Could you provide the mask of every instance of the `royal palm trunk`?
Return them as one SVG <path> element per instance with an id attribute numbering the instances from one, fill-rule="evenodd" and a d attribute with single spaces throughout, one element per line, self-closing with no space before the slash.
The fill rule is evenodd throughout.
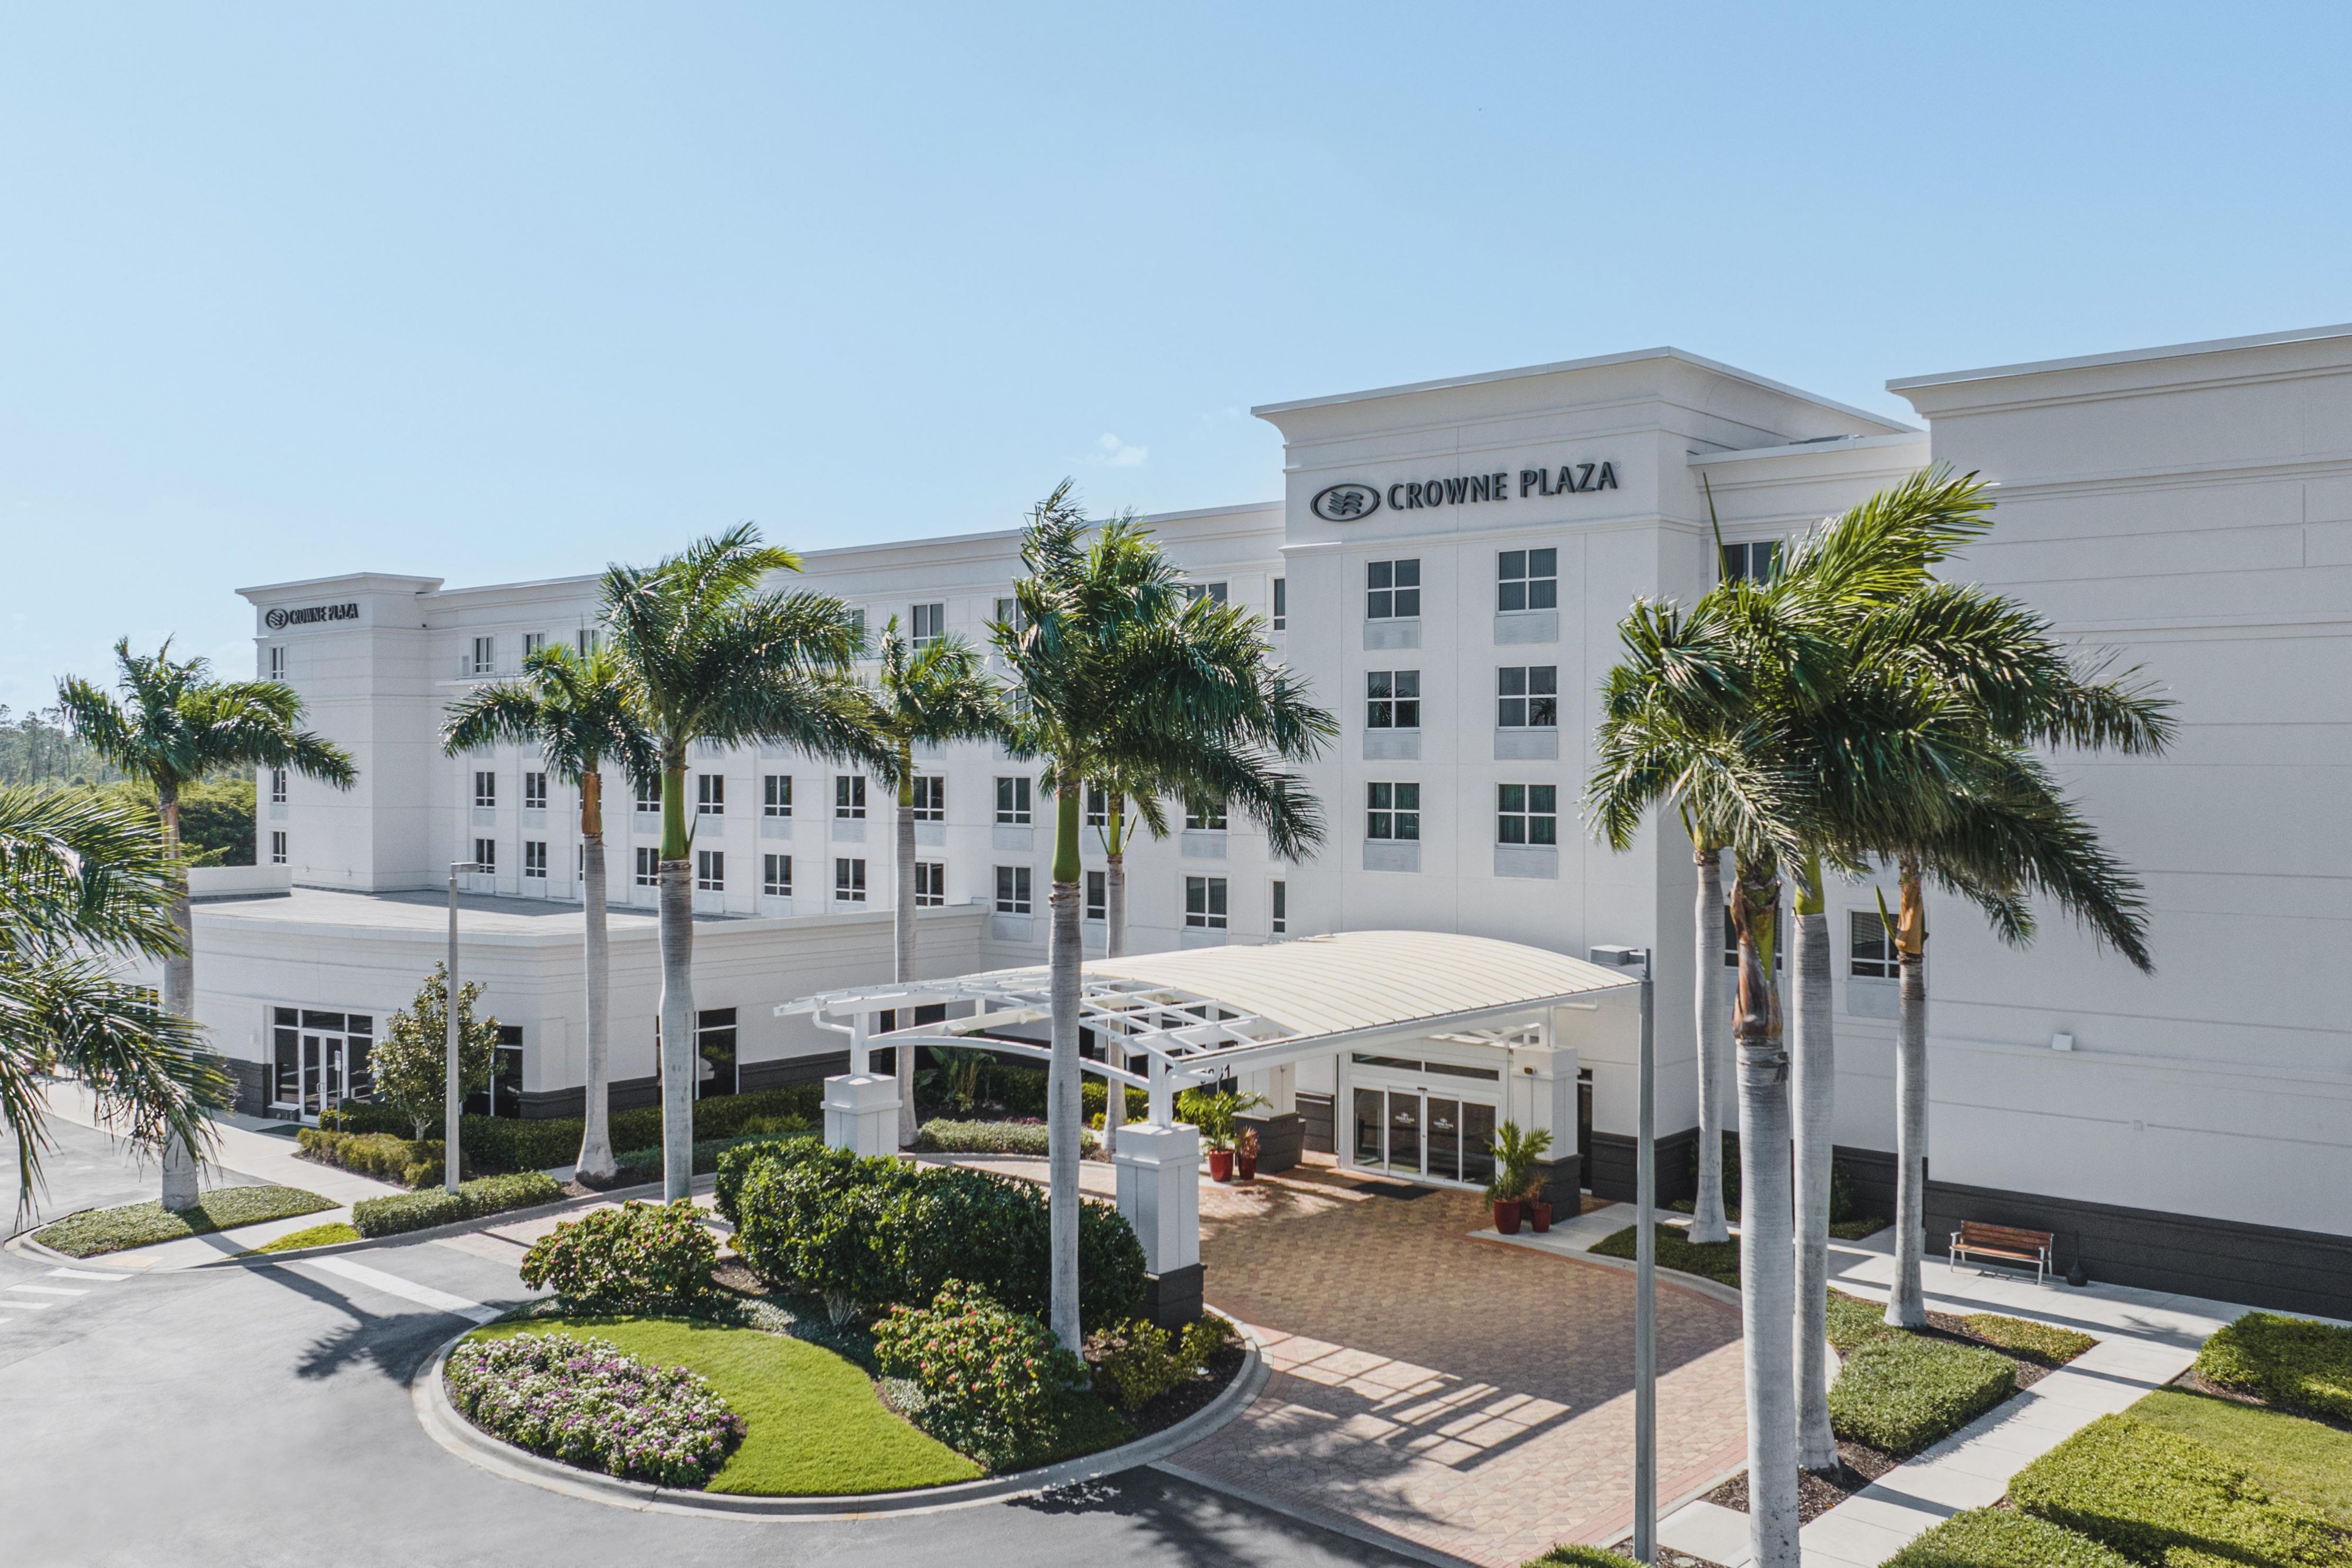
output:
<path id="1" fill-rule="evenodd" d="M 1924 1189 L 1927 1132 L 1927 993 L 1924 963 L 1924 911 L 1917 859 L 1906 855 L 1899 865 L 1900 908 L 1894 937 L 1899 963 L 1898 1018 L 1895 1082 L 1897 1103 L 1897 1163 L 1895 1273 L 1885 1317 L 1889 1325 L 1916 1328 L 1927 1325 L 1920 1267 L 1925 1245 Z"/>
<path id="2" fill-rule="evenodd" d="M 903 986 L 912 981 L 916 964 L 916 915 L 915 894 L 916 836 L 910 747 L 901 747 L 896 830 L 897 905 L 895 915 L 894 981 Z M 902 1148 L 914 1145 L 919 1130 L 914 1091 L 914 1047 L 901 1044 L 893 1051 L 899 1101 L 898 1142 Z M 912 1024 L 911 1013 L 896 1019 L 901 1029 Z"/>
<path id="3" fill-rule="evenodd" d="M 165 852 L 172 866 L 171 920 L 179 936 L 179 950 L 165 958 L 163 966 L 163 1004 L 168 1014 L 194 1019 L 194 967 L 192 909 L 187 872 L 180 858 L 179 802 L 175 789 L 159 790 L 159 815 L 162 821 Z M 162 1152 L 161 1204 L 166 1210 L 185 1211 L 199 1203 L 199 1158 L 178 1133 L 167 1131 Z"/>
<path id="4" fill-rule="evenodd" d="M 1788 1063 L 1771 979 L 1779 885 L 1769 870 L 1740 866 L 1733 912 L 1738 930 L 1738 1004 L 1735 1030 L 1743 1202 L 1740 1243 L 1750 1538 L 1754 1563 L 1760 1568 L 1794 1568 L 1799 1562 L 1799 1509 L 1795 1405 L 1791 1377 L 1793 1280 Z"/>
<path id="5" fill-rule="evenodd" d="M 1794 1103 L 1795 1233 L 1795 1387 L 1798 1415 L 1798 1463 L 1806 1470 L 1832 1469 L 1840 1461 L 1827 1406 L 1826 1306 L 1834 1096 L 1834 1068 L 1830 943 L 1827 915 L 1822 910 L 1818 862 L 1808 867 L 1809 886 L 1801 893 L 1795 922 L 1791 1092 Z"/>
<path id="6" fill-rule="evenodd" d="M 1106 956 L 1118 957 L 1125 954 L 1126 877 L 1124 863 L 1124 797 L 1113 794 L 1108 800 L 1105 883 Z M 1124 1085 L 1114 1079 L 1106 1079 L 1104 1153 L 1117 1155 L 1118 1131 L 1125 1119 L 1126 1098 Z M 1123 1067 L 1123 1053 L 1108 1035 L 1102 1040 L 1106 1063 Z"/>
<path id="7" fill-rule="evenodd" d="M 684 816 L 685 775 L 682 755 L 674 755 L 665 771 L 663 796 L 663 852 L 657 877 L 659 947 L 663 981 L 660 1003 L 660 1061 L 664 1148 L 664 1198 L 667 1203 L 691 1197 L 693 1107 L 698 1083 L 692 971 L 691 867 Z"/>
<path id="8" fill-rule="evenodd" d="M 607 911 L 607 873 L 602 816 L 600 775 L 591 768 L 581 777 L 582 859 L 585 981 L 586 1071 L 583 1113 L 583 1137 L 574 1174 L 583 1182 L 608 1183 L 618 1172 L 609 1134 L 609 949 Z"/>
<path id="9" fill-rule="evenodd" d="M 1050 946 L 1051 1050 L 1048 1087 L 1049 1199 L 1051 1265 L 1050 1327 L 1062 1346 L 1076 1354 L 1083 1344 L 1078 1301 L 1078 1251 L 1082 1097 L 1080 1091 L 1078 1019 L 1082 961 L 1082 892 L 1079 851 L 1083 779 L 1065 775 L 1056 791 L 1056 842 L 1050 904 Z"/>
<path id="10" fill-rule="evenodd" d="M 1718 959 L 1725 907 L 1720 851 L 1701 841 L 1694 844 L 1697 875 L 1695 912 L 1695 1011 L 1698 1089 L 1697 1184 L 1689 1234 L 1695 1243 L 1726 1241 L 1729 1236 L 1722 1194 L 1722 1153 L 1726 1094 L 1724 1082 L 1730 1065 L 1722 966 Z"/>

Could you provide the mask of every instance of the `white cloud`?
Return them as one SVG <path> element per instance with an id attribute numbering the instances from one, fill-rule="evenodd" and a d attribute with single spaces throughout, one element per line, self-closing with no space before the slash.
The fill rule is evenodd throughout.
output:
<path id="1" fill-rule="evenodd" d="M 1111 466 L 1130 467 L 1142 465 L 1148 460 L 1148 448 L 1125 443 L 1114 434 L 1105 432 L 1096 443 L 1097 454 L 1094 461 Z"/>

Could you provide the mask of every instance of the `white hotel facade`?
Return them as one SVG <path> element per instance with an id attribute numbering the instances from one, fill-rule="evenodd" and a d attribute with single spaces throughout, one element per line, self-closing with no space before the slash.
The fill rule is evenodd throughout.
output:
<path id="1" fill-rule="evenodd" d="M 1963 1217 L 2047 1228 L 2094 1278 L 2352 1316 L 2352 1033 L 2332 986 L 2352 964 L 2352 852 L 2339 821 L 2352 779 L 2352 326 L 1892 381 L 1926 423 L 1918 430 L 1672 349 L 1262 406 L 1286 443 L 1280 499 L 1150 519 L 1192 582 L 1267 616 L 1273 647 L 1341 719 L 1339 740 L 1308 772 L 1331 831 L 1313 860 L 1284 865 L 1244 824 L 1198 816 L 1129 852 L 1130 952 L 1376 928 L 1459 932 L 1580 955 L 1601 944 L 1657 949 L 1664 1191 L 1682 1190 L 1696 1117 L 1692 963 L 1692 854 L 1671 826 L 1620 856 L 1593 842 L 1577 816 L 1598 686 L 1634 596 L 1691 598 L 1817 519 L 1934 461 L 1996 481 L 1997 528 L 1956 570 L 2041 607 L 2065 634 L 2137 664 L 2179 704 L 2179 740 L 2163 759 L 2063 758 L 2061 770 L 2112 846 L 2147 881 L 2157 974 L 2142 977 L 2053 915 L 2032 949 L 2005 949 L 1969 907 L 1931 899 L 1931 1246 Z M 457 590 L 433 579 L 371 573 L 252 588 L 259 672 L 288 680 L 360 768 L 354 790 L 263 779 L 257 869 L 226 876 L 197 909 L 201 1017 L 238 1068 L 246 1111 L 292 1115 L 330 1090 L 440 955 L 446 865 L 491 861 L 466 904 L 466 966 L 510 1033 L 499 1110 L 576 1114 L 583 1070 L 574 796 L 525 748 L 445 758 L 436 740 L 445 706 L 478 680 L 514 673 L 529 647 L 593 632 L 594 573 Z M 839 1040 L 773 1012 L 782 1000 L 889 977 L 893 803 L 877 785 L 827 762 L 747 748 L 696 756 L 697 985 L 711 1089 L 761 1087 L 841 1071 Z M 1034 781 L 987 745 L 929 758 L 937 813 L 919 824 L 922 971 L 939 977 L 1042 962 L 1052 828 Z M 812 553 L 794 580 L 916 630 L 982 643 L 1017 569 L 1017 532 L 999 530 Z M 1840 1146 L 1864 1198 L 1891 1212 L 1894 980 L 1875 939 L 1875 890 L 1834 885 Z M 609 786 L 617 1103 L 653 1098 L 657 978 L 649 881 L 659 821 Z M 1378 1168 L 1386 1146 L 1355 1112 L 1441 1068 L 1331 1058 L 1274 1086 L 1316 1145 Z M 1623 1030 L 1574 1040 L 1589 1086 L 1579 1126 L 1558 1129 L 1594 1191 L 1631 1193 L 1634 1082 Z M 1436 1091 L 1463 1103 L 1505 1092 L 1468 1045 Z M 1446 1180 L 1433 1150 L 1390 1163 L 1392 1174 Z"/>

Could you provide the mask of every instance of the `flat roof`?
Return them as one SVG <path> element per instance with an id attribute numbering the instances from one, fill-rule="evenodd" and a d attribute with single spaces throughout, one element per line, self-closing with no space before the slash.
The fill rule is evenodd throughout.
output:
<path id="1" fill-rule="evenodd" d="M 1899 421 L 1854 407 L 1669 345 L 1652 348 L 1504 370 L 1454 376 L 1351 392 L 1256 405 L 1250 411 L 1257 417 L 1301 410 L 1339 405 L 1443 390 L 1611 366 L 1657 359 L 1671 359 L 1864 421 L 1885 432 L 1898 433 L 1909 428 Z"/>
<path id="2" fill-rule="evenodd" d="M 1895 379 L 1885 383 L 1889 392 L 1948 384 L 2214 353 L 2282 344 L 2352 337 L 2352 322 L 2276 332 L 1988 367 Z"/>
<path id="3" fill-rule="evenodd" d="M 198 898 L 193 906 L 201 919 L 256 924 L 293 924 L 349 927 L 357 930 L 446 932 L 447 894 L 440 889 L 387 892 L 363 892 L 296 886 L 289 894 Z M 461 935 L 579 936 L 584 928 L 584 910 L 576 902 L 459 894 Z M 616 930 L 657 925 L 655 913 L 614 904 L 608 906 L 608 922 Z"/>

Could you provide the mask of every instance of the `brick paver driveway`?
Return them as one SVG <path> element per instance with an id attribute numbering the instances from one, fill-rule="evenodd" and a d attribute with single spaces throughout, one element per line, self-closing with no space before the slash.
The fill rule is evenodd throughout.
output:
<path id="1" fill-rule="evenodd" d="M 1261 1398 L 1237 1421 L 1176 1460 L 1239 1490 L 1313 1516 L 1348 1520 L 1474 1562 L 1512 1568 L 1559 1542 L 1618 1540 L 1631 1527 L 1633 1281 L 1624 1271 L 1470 1239 L 1490 1221 L 1475 1194 L 1357 1182 L 1319 1163 L 1246 1188 L 1204 1187 L 1202 1250 L 1209 1300 L 1260 1331 L 1276 1373 Z M 1745 1458 L 1738 1311 L 1662 1279 L 1659 1292 L 1660 1502 L 1707 1485 Z"/>

